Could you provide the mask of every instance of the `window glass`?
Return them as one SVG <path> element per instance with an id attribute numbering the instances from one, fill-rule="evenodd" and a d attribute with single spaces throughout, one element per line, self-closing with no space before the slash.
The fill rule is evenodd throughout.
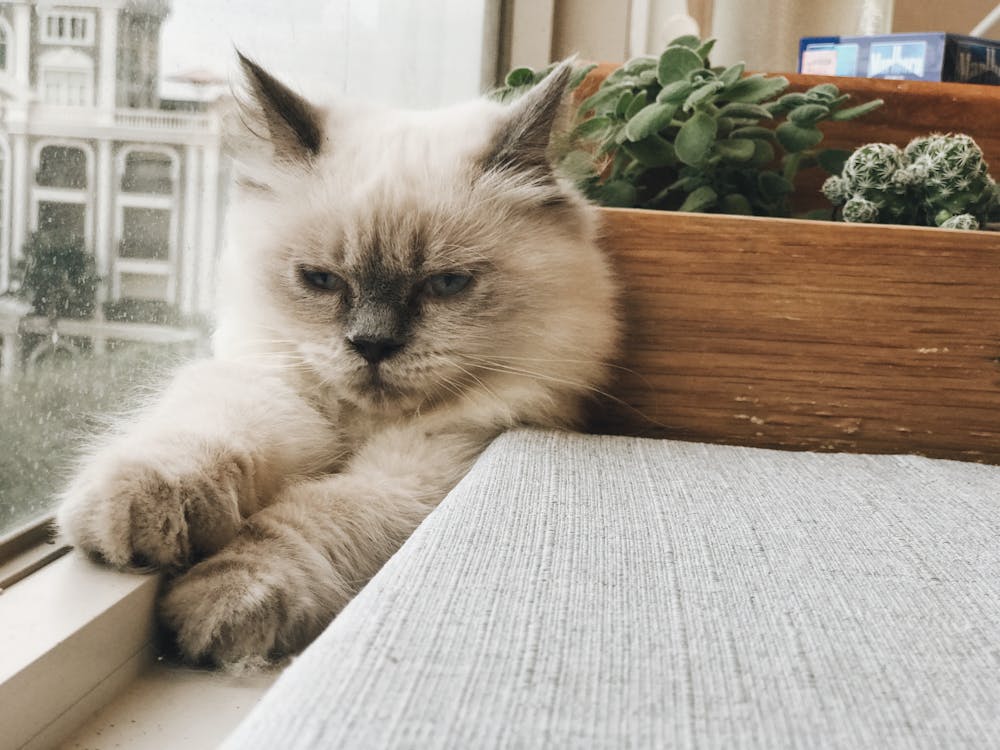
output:
<path id="1" fill-rule="evenodd" d="M 52 201 L 38 201 L 38 231 L 58 233 L 66 237 L 70 242 L 82 244 L 85 238 L 86 224 L 86 206 L 81 203 L 76 203 Z"/>
<path id="2" fill-rule="evenodd" d="M 234 44 L 305 95 L 326 98 L 343 94 L 406 106 L 431 107 L 473 96 L 492 80 L 499 13 L 497 0 L 240 0 L 131 0 L 65 8 L 56 3 L 4 3 L 0 28 L 0 66 L 10 81 L 0 113 L 0 534 L 49 510 L 72 470 L 72 457 L 90 432 L 116 412 L 140 402 L 175 363 L 208 352 L 217 261 L 224 243 L 222 231 L 231 172 L 220 134 L 233 109 L 231 86 L 236 80 Z M 28 66 L 15 67 L 12 28 L 30 29 Z"/>
<path id="3" fill-rule="evenodd" d="M 123 212 L 123 229 L 120 256 L 126 258 L 141 258 L 159 260 L 169 260 L 171 211 L 165 209 L 132 207 L 124 207 Z"/>
<path id="4" fill-rule="evenodd" d="M 36 176 L 36 182 L 39 186 L 75 189 L 83 189 L 87 187 L 87 157 L 85 152 L 80 148 L 69 146 L 53 145 L 43 147 L 40 152 L 39 167 Z"/>
<path id="5" fill-rule="evenodd" d="M 121 186 L 122 191 L 129 192 L 164 194 L 169 194 L 173 191 L 172 158 L 162 153 L 137 151 L 131 151 L 126 156 L 124 173 Z"/>

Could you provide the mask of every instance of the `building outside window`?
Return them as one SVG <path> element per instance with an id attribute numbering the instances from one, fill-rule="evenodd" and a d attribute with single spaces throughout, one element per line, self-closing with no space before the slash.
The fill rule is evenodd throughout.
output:
<path id="1" fill-rule="evenodd" d="M 45 44 L 62 44 L 89 45 L 94 43 L 94 13 L 61 10 L 47 13 L 42 16 L 40 41 Z"/>
<path id="2" fill-rule="evenodd" d="M 9 25 L 0 18 L 0 76 L 9 72 L 9 61 L 10 45 L 12 38 Z"/>
<path id="3" fill-rule="evenodd" d="M 39 2 L 0 3 L 0 72 L 11 82 L 0 94 L 0 317 L 0 493 L 0 534 L 50 508 L 67 468 L 72 448 L 93 416 L 121 404 L 122 395 L 157 371 L 154 363 L 190 356 L 204 344 L 215 265 L 221 243 L 220 220 L 226 172 L 220 141 L 222 113 L 230 103 L 224 85 L 210 98 L 191 88 L 176 94 L 172 111 L 160 108 L 158 59 L 160 30 L 172 7 L 164 0 L 95 0 L 84 9 Z M 92 296 L 77 303 L 72 313 L 51 320 L 38 306 L 34 284 L 54 282 L 68 293 Z M 14 28 L 27 32 L 26 47 L 16 56 Z M 80 281 L 89 273 L 97 284 Z"/>

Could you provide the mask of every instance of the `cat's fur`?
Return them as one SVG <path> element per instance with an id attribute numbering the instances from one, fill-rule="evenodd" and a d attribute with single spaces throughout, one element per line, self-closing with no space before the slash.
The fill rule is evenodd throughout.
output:
<path id="1" fill-rule="evenodd" d="M 433 112 L 395 112 L 373 108 L 319 107 L 294 94 L 255 64 L 241 57 L 249 95 L 243 122 L 260 137 L 257 149 L 242 144 L 239 196 L 230 218 L 229 249 L 221 270 L 221 310 L 212 359 L 185 367 L 156 402 L 99 444 L 85 459 L 59 510 L 60 526 L 77 546 L 115 566 L 152 565 L 173 573 L 159 610 L 187 659 L 225 663 L 277 657 L 298 650 L 315 637 L 457 482 L 496 433 L 515 425 L 574 427 L 587 394 L 603 384 L 619 333 L 612 275 L 595 243 L 596 211 L 552 171 L 547 152 L 571 71 L 567 63 L 510 107 L 483 100 Z M 436 297 L 427 279 L 438 274 L 472 275 L 472 281 L 458 293 Z M 391 341 L 392 356 L 370 365 L 348 339 Z M 338 273 L 344 288 L 318 290 L 305 283 L 303 269 Z"/>

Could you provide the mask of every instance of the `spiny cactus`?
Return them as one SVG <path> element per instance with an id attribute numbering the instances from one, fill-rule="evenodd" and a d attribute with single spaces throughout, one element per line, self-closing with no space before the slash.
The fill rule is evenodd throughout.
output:
<path id="1" fill-rule="evenodd" d="M 850 222 L 914 224 L 959 229 L 979 229 L 1000 207 L 1000 190 L 990 176 L 980 148 L 970 136 L 934 134 L 912 140 L 903 151 L 890 144 L 869 144 L 856 150 L 846 162 L 841 176 L 829 178 L 823 187 L 824 194 L 834 205 L 843 206 L 843 219 Z"/>
<path id="2" fill-rule="evenodd" d="M 843 214 L 845 221 L 861 223 L 906 223 L 914 211 L 905 181 L 900 179 L 900 175 L 906 164 L 903 151 L 893 144 L 873 143 L 857 149 L 845 162 L 841 175 L 829 177 L 823 186 L 823 192 L 832 203 L 844 206 Z"/>
<path id="3" fill-rule="evenodd" d="M 918 189 L 927 223 L 940 226 L 961 215 L 967 215 L 976 221 L 975 229 L 986 222 L 997 201 L 996 184 L 990 176 L 980 148 L 972 138 L 964 134 L 948 135 L 936 134 L 914 140 L 907 146 L 905 153 L 909 166 L 905 170 L 907 180 Z M 969 220 L 962 220 L 962 226 L 969 224 Z"/>

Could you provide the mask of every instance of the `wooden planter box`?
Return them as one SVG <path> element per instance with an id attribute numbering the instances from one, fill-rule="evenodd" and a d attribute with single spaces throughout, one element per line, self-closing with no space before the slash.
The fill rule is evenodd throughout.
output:
<path id="1" fill-rule="evenodd" d="M 603 399 L 591 425 L 597 431 L 792 449 L 919 454 L 1000 464 L 1000 233 L 614 209 L 604 209 L 604 241 L 622 280 L 628 335 L 610 399 Z M 850 122 L 827 131 L 829 145 L 850 148 L 873 139 L 904 143 L 928 131 L 962 130 L 975 136 L 1000 172 L 1000 88 L 795 76 L 797 89 L 828 79 L 861 100 L 881 96 L 888 102 L 881 115 L 854 131 Z"/>

